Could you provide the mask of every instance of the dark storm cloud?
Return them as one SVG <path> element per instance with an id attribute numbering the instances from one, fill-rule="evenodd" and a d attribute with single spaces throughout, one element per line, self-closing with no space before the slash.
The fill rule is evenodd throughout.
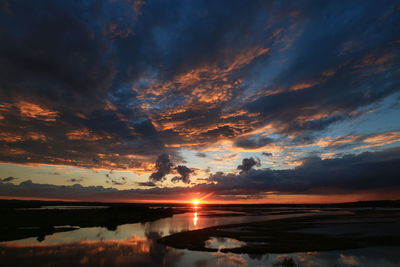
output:
<path id="1" fill-rule="evenodd" d="M 319 193 L 329 194 L 330 193 L 351 192 L 359 190 L 371 190 L 385 188 L 390 188 L 400 190 L 400 182 L 398 178 L 398 174 L 400 170 L 400 149 L 396 148 L 377 152 L 367 152 L 357 155 L 345 155 L 341 157 L 332 159 L 322 159 L 318 157 L 308 158 L 304 160 L 302 165 L 293 169 L 283 170 L 262 169 L 239 175 L 218 173 L 211 176 L 209 179 L 217 183 L 215 190 L 220 190 L 225 193 L 240 190 L 244 193 L 266 191 L 286 193 L 302 193 L 306 194 Z"/>
<path id="2" fill-rule="evenodd" d="M 152 182 L 158 182 L 163 181 L 167 178 L 165 176 L 171 173 L 173 165 L 168 154 L 162 154 L 157 158 L 156 163 L 156 171 L 150 175 L 149 180 Z"/>
<path id="3" fill-rule="evenodd" d="M 174 166 L 168 154 L 161 154 L 156 161 L 156 171 L 152 173 L 149 177 L 149 182 L 151 183 L 158 182 L 162 182 L 166 180 L 166 175 L 167 175 L 174 172 L 179 174 L 181 176 L 176 176 L 171 179 L 171 181 L 175 183 L 176 182 L 182 181 L 184 183 L 190 183 L 190 176 L 194 171 L 191 169 L 183 165 Z"/>
<path id="4" fill-rule="evenodd" d="M 138 9 L 133 7 L 132 1 L 91 0 L 87 1 L 22 1 L 6 1 L 0 10 L 0 156 L 2 162 L 70 165 L 89 168 L 125 169 L 148 171 L 157 154 L 166 153 L 177 156 L 176 148 L 188 146 L 201 148 L 222 139 L 231 138 L 237 146 L 247 149 L 259 148 L 271 142 L 267 137 L 235 138 L 265 125 L 284 135 L 297 135 L 297 140 L 308 138 L 336 123 L 362 114 L 361 109 L 380 101 L 398 91 L 400 65 L 398 44 L 400 14 L 397 1 L 364 1 L 360 2 L 328 1 L 285 1 L 279 4 L 272 1 L 148 1 Z M 152 181 L 160 181 L 171 171 L 171 167 L 160 168 L 151 177 Z M 132 160 L 138 156 L 142 161 Z"/>
<path id="5" fill-rule="evenodd" d="M 319 15 L 313 13 L 317 9 L 311 9 L 306 15 L 312 15 L 313 19 L 308 18 L 303 27 L 304 33 L 293 45 L 302 52 L 285 64 L 287 68 L 274 79 L 273 83 L 281 86 L 286 85 L 288 90 L 261 97 L 245 106 L 249 112 L 261 112 L 264 122 L 273 122 L 283 132 L 296 132 L 319 131 L 334 123 L 351 117 L 355 113 L 351 112 L 379 101 L 391 94 L 398 91 L 399 81 L 396 77 L 398 73 L 399 59 L 396 46 L 398 32 L 391 27 L 390 22 L 400 26 L 399 14 L 386 9 L 386 7 L 381 9 L 373 2 L 357 7 L 357 15 L 348 9 L 355 4 L 349 2 L 340 7 L 331 2 L 317 7 Z M 388 5 L 395 4 L 391 1 L 387 1 Z M 333 19 L 326 19 L 329 15 Z M 329 38 L 325 35 L 329 31 Z"/>
<path id="6" fill-rule="evenodd" d="M 119 190 L 115 188 L 106 188 L 102 186 L 83 186 L 79 184 L 60 186 L 48 184 L 41 184 L 35 183 L 30 180 L 28 180 L 16 185 L 9 183 L 0 183 L 0 196 L 19 196 L 36 197 L 58 199 L 68 199 L 97 200 L 103 201 L 106 200 L 112 200 L 147 199 L 166 199 L 176 197 L 184 197 L 187 193 L 186 188 L 181 188 L 169 189 L 155 187 L 150 189 L 141 189 Z"/>
<path id="7" fill-rule="evenodd" d="M 132 9 L 125 7 L 129 2 L 113 3 L 106 1 L 69 2 L 57 1 L 35 3 L 28 1 L 9 1 L 7 7 L 10 12 L 0 14 L 0 32 L 2 41 L 0 45 L 0 93 L 3 104 L 2 114 L 6 119 L 0 126 L 5 133 L 19 137 L 19 140 L 3 145 L 7 153 L 0 155 L 3 161 L 24 163 L 31 162 L 76 165 L 86 167 L 107 167 L 107 162 L 117 164 L 117 168 L 129 168 L 129 162 L 122 157 L 131 154 L 151 155 L 162 151 L 162 145 L 154 135 L 154 129 L 145 125 L 147 118 L 136 109 L 128 106 L 135 103 L 135 95 L 120 86 L 135 77 L 134 73 L 130 76 L 124 75 L 119 71 L 120 60 L 115 53 L 117 39 L 130 36 L 117 33 L 132 30 L 136 15 Z M 132 69 L 134 65 L 140 65 L 141 60 L 138 53 L 126 67 Z M 23 124 L 27 133 L 41 138 L 29 137 L 19 130 Z M 120 154 L 124 156 L 110 159 L 108 154 Z M 97 159 L 97 154 L 107 154 L 106 158 Z M 115 109 L 116 104 L 122 103 L 122 98 L 126 104 Z M 76 132 L 72 139 L 68 137 L 68 132 Z M 144 44 L 130 46 L 134 51 L 139 46 Z M 46 154 L 50 146 L 53 155 Z M 25 151 L 23 155 L 11 151 Z M 108 31 L 112 25 L 113 33 Z M 127 119 L 131 121 L 131 125 L 127 124 Z M 130 40 L 131 45 L 137 41 Z"/>
<path id="8" fill-rule="evenodd" d="M 190 176 L 194 171 L 191 169 L 187 167 L 182 165 L 178 165 L 175 169 L 178 173 L 180 176 L 173 177 L 171 180 L 173 182 L 175 182 L 182 181 L 182 182 L 187 184 L 190 183 Z"/>
<path id="9" fill-rule="evenodd" d="M 1 36 L 3 41 L 0 47 L 1 59 L 0 63 L 1 73 L 1 88 L 7 99 L 26 98 L 55 106 L 61 102 L 63 107 L 67 105 L 78 106 L 82 108 L 89 107 L 85 104 L 90 98 L 91 104 L 100 104 L 96 100 L 104 96 L 110 84 L 114 70 L 110 60 L 106 41 L 102 41 L 97 31 L 91 26 L 83 23 L 75 12 L 79 10 L 79 5 L 60 1 L 34 3 L 27 1 L 9 1 L 13 15 L 1 15 Z M 92 5 L 93 10 L 97 13 L 101 5 Z M 20 76 L 25 77 L 21 83 Z M 86 16 L 81 19 L 92 19 Z"/>
<path id="10" fill-rule="evenodd" d="M 252 157 L 248 158 L 244 158 L 241 165 L 237 166 L 237 170 L 240 170 L 240 173 L 243 174 L 248 172 L 255 166 L 261 166 L 260 160 L 258 159 L 259 158 L 255 159 Z"/>

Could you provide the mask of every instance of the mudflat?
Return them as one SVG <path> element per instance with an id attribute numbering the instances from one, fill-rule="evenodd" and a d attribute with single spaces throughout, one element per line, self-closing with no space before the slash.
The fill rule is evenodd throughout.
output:
<path id="1" fill-rule="evenodd" d="M 371 209 L 367 210 L 359 210 L 338 214 L 313 215 L 249 223 L 224 225 L 179 233 L 164 237 L 159 240 L 160 243 L 176 248 L 200 251 L 218 251 L 218 249 L 206 246 L 210 239 L 227 239 L 240 241 L 241 247 L 220 248 L 219 251 L 223 252 L 258 254 L 271 253 L 283 253 L 338 250 L 361 248 L 372 246 L 400 246 L 400 210 L 386 210 Z"/>

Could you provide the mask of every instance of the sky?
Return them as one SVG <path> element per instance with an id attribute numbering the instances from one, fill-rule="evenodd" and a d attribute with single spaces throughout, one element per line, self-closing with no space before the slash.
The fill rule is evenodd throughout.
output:
<path id="1" fill-rule="evenodd" d="M 95 0 L 63 1 L 0 0 L 0 198 L 144 202 L 184 202 L 196 198 L 208 203 L 324 203 L 399 198 L 400 186 L 400 3 L 396 1 L 301 1 L 233 1 Z"/>

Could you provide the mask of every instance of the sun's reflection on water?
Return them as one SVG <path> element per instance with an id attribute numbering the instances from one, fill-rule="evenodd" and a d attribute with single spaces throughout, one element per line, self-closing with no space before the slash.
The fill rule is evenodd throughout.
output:
<path id="1" fill-rule="evenodd" d="M 197 204 L 194 205 L 193 210 L 194 208 L 193 217 L 193 224 L 196 228 L 198 224 L 198 208 L 199 210 L 198 201 Z"/>
<path id="2" fill-rule="evenodd" d="M 194 212 L 193 217 L 193 222 L 194 226 L 197 226 L 198 219 L 197 212 Z"/>

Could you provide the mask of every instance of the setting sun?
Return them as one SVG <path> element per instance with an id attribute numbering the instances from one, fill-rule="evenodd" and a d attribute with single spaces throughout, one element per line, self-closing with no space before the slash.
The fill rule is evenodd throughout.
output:
<path id="1" fill-rule="evenodd" d="M 196 199 L 191 202 L 195 205 L 197 205 L 201 202 L 197 199 Z"/>

